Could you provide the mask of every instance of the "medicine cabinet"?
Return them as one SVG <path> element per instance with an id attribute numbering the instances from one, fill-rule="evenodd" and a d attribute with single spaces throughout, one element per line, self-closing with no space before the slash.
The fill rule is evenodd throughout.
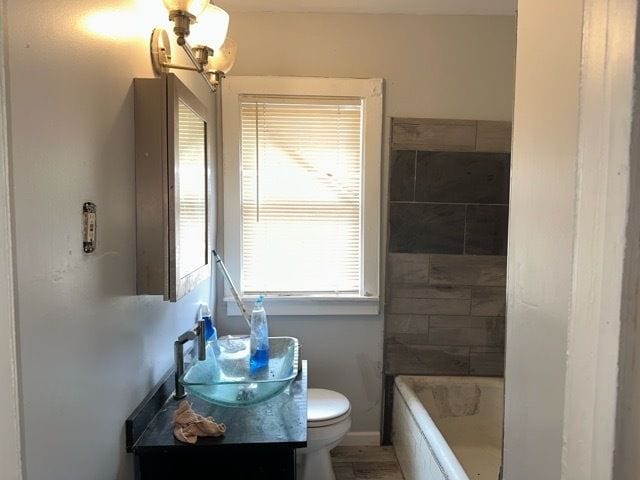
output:
<path id="1" fill-rule="evenodd" d="M 181 298 L 210 276 L 209 219 L 209 157 L 207 109 L 185 85 L 173 74 L 165 74 L 158 78 L 134 79 L 136 156 L 137 257 L 137 294 L 163 295 L 165 299 L 174 302 Z"/>

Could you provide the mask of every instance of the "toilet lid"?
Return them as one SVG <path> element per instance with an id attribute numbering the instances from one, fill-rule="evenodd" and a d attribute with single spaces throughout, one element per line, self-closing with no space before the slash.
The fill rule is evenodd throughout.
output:
<path id="1" fill-rule="evenodd" d="M 350 401 L 343 395 L 334 391 L 323 389 L 308 389 L 308 402 L 307 419 L 309 424 L 317 424 L 321 423 L 325 425 L 334 421 L 338 421 L 350 412 Z"/>

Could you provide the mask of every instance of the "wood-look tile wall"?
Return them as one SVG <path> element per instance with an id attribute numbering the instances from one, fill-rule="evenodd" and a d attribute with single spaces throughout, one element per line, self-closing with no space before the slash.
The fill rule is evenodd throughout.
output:
<path id="1" fill-rule="evenodd" d="M 390 188 L 390 213 L 385 326 L 385 374 L 482 375 L 503 375 L 504 366 L 506 254 L 511 126 L 509 122 L 492 122 L 425 119 L 394 119 L 392 124 Z"/>
<path id="2" fill-rule="evenodd" d="M 511 122 L 490 121 L 429 119 L 393 118 L 392 123 L 392 131 L 391 146 L 392 150 L 419 150 L 465 152 L 477 152 L 510 153 L 511 147 Z"/>
<path id="3" fill-rule="evenodd" d="M 391 253 L 389 257 L 385 339 L 385 369 L 387 374 L 482 375 L 502 375 L 505 325 L 505 282 L 506 256 L 485 256 Z"/>

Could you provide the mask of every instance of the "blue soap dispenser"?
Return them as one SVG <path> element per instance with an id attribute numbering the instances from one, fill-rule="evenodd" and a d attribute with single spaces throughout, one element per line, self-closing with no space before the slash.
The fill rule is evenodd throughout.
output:
<path id="1" fill-rule="evenodd" d="M 268 329 L 267 316 L 264 307 L 264 295 L 260 295 L 256 301 L 251 316 L 250 357 L 250 372 L 257 372 L 268 367 L 269 361 L 269 350 Z"/>
<path id="2" fill-rule="evenodd" d="M 205 337 L 205 341 L 209 341 L 212 336 L 214 335 L 214 331 L 215 327 L 213 327 L 212 318 L 211 314 L 209 310 L 208 305 L 204 304 L 201 304 L 200 309 L 200 318 L 204 321 L 205 331 L 204 333 Z"/>
<path id="3" fill-rule="evenodd" d="M 200 308 L 200 314 L 201 318 L 204 322 L 205 329 L 204 333 L 206 345 L 207 350 L 210 350 L 216 355 L 220 355 L 220 350 L 219 348 L 216 327 L 213 324 L 212 317 L 207 304 L 202 304 Z M 209 356 L 209 352 L 207 351 L 207 356 Z"/>

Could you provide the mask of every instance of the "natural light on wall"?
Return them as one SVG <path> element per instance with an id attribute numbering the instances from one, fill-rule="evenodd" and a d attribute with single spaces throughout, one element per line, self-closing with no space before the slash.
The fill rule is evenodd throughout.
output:
<path id="1" fill-rule="evenodd" d="M 111 8 L 92 11 L 82 19 L 82 26 L 85 31 L 94 36 L 123 41 L 142 37 L 146 38 L 153 27 L 171 28 L 167 12 L 161 2 L 157 0 L 133 0 L 118 8 Z"/>
<path id="2" fill-rule="evenodd" d="M 244 97 L 241 102 L 242 188 L 242 282 L 244 294 L 260 292 L 276 293 L 359 294 L 362 282 L 361 236 L 362 232 L 362 101 L 358 99 L 308 99 Z"/>

